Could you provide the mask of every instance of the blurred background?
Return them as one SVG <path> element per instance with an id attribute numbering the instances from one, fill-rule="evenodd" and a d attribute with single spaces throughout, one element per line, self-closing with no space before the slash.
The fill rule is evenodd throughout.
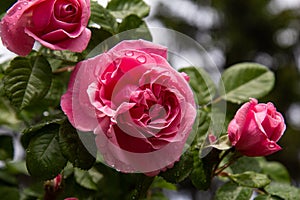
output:
<path id="1" fill-rule="evenodd" d="M 247 1 L 229 0 L 174 0 L 170 1 L 164 0 L 145 0 L 151 7 L 151 13 L 146 19 L 148 27 L 163 27 L 172 29 L 187 35 L 195 40 L 204 47 L 219 69 L 224 69 L 238 62 L 257 62 L 267 66 L 276 74 L 276 84 L 272 92 L 266 97 L 260 100 L 261 102 L 272 101 L 280 112 L 282 112 L 286 120 L 287 126 L 287 130 L 279 143 L 284 149 L 267 159 L 281 161 L 288 169 L 293 179 L 293 184 L 300 187 L 300 71 L 300 0 L 251 0 Z M 0 63 L 14 55 L 0 45 Z M 10 5 L 3 5 L 13 1 L 1 2 L 1 11 L 4 11 Z M 99 0 L 104 5 L 108 2 L 105 0 Z M 6 132 L 2 128 L 1 132 Z M 227 105 L 234 107 L 235 105 Z"/>
<path id="2" fill-rule="evenodd" d="M 149 27 L 163 27 L 175 30 L 190 36 L 202 45 L 220 70 L 224 69 L 238 62 L 256 62 L 267 66 L 276 74 L 276 84 L 272 92 L 263 99 L 260 99 L 261 102 L 270 101 L 274 103 L 279 111 L 283 113 L 287 124 L 287 130 L 279 143 L 284 149 L 269 157 L 267 159 L 280 161 L 287 167 L 293 178 L 293 183 L 298 186 L 300 185 L 300 72 L 300 37 L 299 33 L 300 29 L 300 0 L 254 0 L 248 1 L 226 0 L 174 0 L 170 1 L 158 0 L 145 0 L 151 7 L 151 14 L 146 20 Z"/>

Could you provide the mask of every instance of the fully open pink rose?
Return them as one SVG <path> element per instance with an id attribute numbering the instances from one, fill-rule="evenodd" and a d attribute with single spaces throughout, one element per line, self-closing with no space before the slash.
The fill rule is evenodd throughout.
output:
<path id="1" fill-rule="evenodd" d="M 0 25 L 1 37 L 3 44 L 11 51 L 22 56 L 29 54 L 34 44 L 35 40 L 47 47 L 54 50 L 68 50 L 76 52 L 80 52 L 85 49 L 89 41 L 91 34 L 90 30 L 86 28 L 90 15 L 90 0 L 19 0 L 11 7 L 1 21 Z"/>
<path id="2" fill-rule="evenodd" d="M 187 75 L 179 73 L 170 66 L 166 59 L 167 51 L 165 47 L 141 40 L 133 40 L 122 42 L 107 52 L 78 64 L 72 74 L 68 90 L 61 100 L 61 107 L 75 128 L 82 131 L 93 131 L 96 135 L 96 144 L 104 159 L 107 164 L 123 172 L 141 172 L 154 175 L 172 165 L 175 161 L 179 160 L 184 148 L 185 143 L 192 129 L 196 113 L 194 98 L 187 81 Z"/>
<path id="3" fill-rule="evenodd" d="M 247 156 L 265 156 L 273 153 L 281 149 L 281 148 L 276 142 L 280 139 L 284 132 L 286 127 L 284 119 L 280 113 L 276 111 L 276 109 L 272 103 L 266 103 L 268 104 L 260 103 L 259 105 L 257 100 L 252 98 L 249 102 L 244 104 L 237 112 L 234 118 L 230 123 L 228 127 L 228 132 L 229 138 L 232 144 L 238 151 Z"/>

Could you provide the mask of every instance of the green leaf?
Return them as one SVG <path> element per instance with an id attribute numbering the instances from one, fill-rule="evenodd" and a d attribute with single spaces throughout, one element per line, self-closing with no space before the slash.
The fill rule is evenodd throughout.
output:
<path id="1" fill-rule="evenodd" d="M 189 177 L 195 187 L 200 190 L 206 190 L 210 187 L 212 176 L 212 171 L 213 167 L 215 164 L 219 159 L 219 151 L 215 149 L 212 149 L 204 158 L 200 158 L 200 152 L 195 150 L 194 155 L 194 160 L 193 169 Z"/>
<path id="2" fill-rule="evenodd" d="M 268 193 L 272 195 L 277 196 L 285 200 L 292 200 L 299 199 L 300 195 L 300 189 L 290 185 L 290 184 L 281 183 L 273 182 L 271 184 L 266 187 L 265 188 L 265 189 Z"/>
<path id="3" fill-rule="evenodd" d="M 240 174 L 229 174 L 229 178 L 241 186 L 255 188 L 260 188 L 264 187 L 269 184 L 270 184 L 271 181 L 270 180 L 266 174 L 257 173 L 252 171 L 248 171 Z"/>
<path id="4" fill-rule="evenodd" d="M 173 184 L 168 182 L 164 179 L 158 176 L 156 176 L 151 186 L 152 190 L 154 188 L 166 189 L 171 190 L 175 190 L 177 189 L 176 185 Z"/>
<path id="5" fill-rule="evenodd" d="M 17 181 L 16 177 L 9 173 L 9 171 L 5 169 L 0 169 L 0 181 L 11 185 L 17 185 L 18 182 Z"/>
<path id="6" fill-rule="evenodd" d="M 20 174 L 28 175 L 28 171 L 27 170 L 25 161 L 21 160 L 23 161 L 11 162 L 6 163 L 6 167 L 7 171 L 11 174 L 19 175 Z"/>
<path id="7" fill-rule="evenodd" d="M 219 138 L 217 143 L 210 145 L 210 146 L 219 150 L 227 150 L 231 148 L 232 146 L 229 139 L 228 135 L 226 135 L 228 134 L 224 135 Z"/>
<path id="8" fill-rule="evenodd" d="M 216 93 L 216 87 L 209 74 L 203 69 L 201 68 L 189 67 L 187 68 L 183 68 L 178 71 L 183 72 L 184 72 L 189 75 L 190 79 L 189 83 L 194 92 L 195 95 L 197 99 L 197 103 L 200 105 L 205 105 L 210 102 L 211 102 Z"/>
<path id="9" fill-rule="evenodd" d="M 263 160 L 265 161 L 260 161 L 260 163 L 259 163 L 262 169 L 262 171 L 263 173 L 268 175 L 271 179 L 277 182 L 288 183 L 292 182 L 291 181 L 289 174 L 285 166 L 278 162 L 272 161 L 273 162 L 269 161 Z"/>
<path id="10" fill-rule="evenodd" d="M 168 169 L 167 171 L 163 172 L 160 173 L 159 176 L 163 177 L 165 180 L 171 183 L 178 183 L 182 181 L 188 177 L 192 170 L 193 160 L 193 153 L 189 148 L 181 157 L 179 161 L 174 164 L 173 168 Z"/>
<path id="11" fill-rule="evenodd" d="M 18 188 L 10 187 L 3 186 L 1 187 L 0 188 L 0 197 L 1 195 L 2 199 L 13 200 L 18 200 L 20 199 L 19 190 Z"/>
<path id="12" fill-rule="evenodd" d="M 26 149 L 28 146 L 31 139 L 35 136 L 40 133 L 40 129 L 47 126 L 51 124 L 61 124 L 66 118 L 66 116 L 62 113 L 58 113 L 58 114 L 51 116 L 48 117 L 44 119 L 40 122 L 30 127 L 25 129 L 22 131 L 23 135 L 21 137 L 21 142 L 24 148 Z"/>
<path id="13" fill-rule="evenodd" d="M 59 124 L 51 124 L 46 126 L 39 130 L 39 134 L 35 136 L 31 139 L 26 152 L 27 154 L 26 159 L 26 163 L 29 173 L 33 176 L 45 180 L 54 178 L 63 169 L 67 162 L 67 161 L 61 152 L 57 138 L 57 135 L 59 131 Z"/>
<path id="14" fill-rule="evenodd" d="M 275 78 L 273 73 L 266 67 L 262 65 L 254 63 L 241 63 L 233 66 L 225 70 L 222 76 L 222 81 L 225 87 L 225 91 L 220 91 L 222 92 L 221 97 L 225 100 L 235 103 L 239 104 L 249 100 L 250 97 L 257 98 L 263 97 L 270 92 L 274 85 Z"/>
<path id="15" fill-rule="evenodd" d="M 252 195 L 252 189 L 240 186 L 239 186 L 236 184 L 231 182 L 227 182 L 217 190 L 214 200 L 243 200 L 250 199 L 250 198 Z"/>
<path id="16" fill-rule="evenodd" d="M 281 199 L 274 196 L 268 195 L 258 195 L 257 198 L 256 196 L 254 200 L 281 200 Z"/>
<path id="17" fill-rule="evenodd" d="M 10 66 L 5 72 L 4 83 L 4 89 L 11 102 L 11 104 L 20 109 L 20 110 L 41 99 L 45 96 L 49 89 L 51 85 L 52 73 L 50 65 L 46 59 L 40 55 L 36 57 L 26 58 L 22 57 L 18 57 L 11 61 Z"/>
<path id="18" fill-rule="evenodd" d="M 4 160 L 4 161 L 8 160 L 12 160 L 13 159 L 14 151 L 13 142 L 13 138 L 10 136 L 4 135 L 0 135 L 0 160 Z"/>
<path id="19" fill-rule="evenodd" d="M 99 25 L 99 26 L 105 30 L 106 30 L 113 34 L 116 34 L 118 29 L 118 24 L 115 17 L 106 9 L 104 8 L 95 1 L 91 1 L 91 14 L 90 18 L 89 27 L 95 27 L 95 24 Z"/>
<path id="20" fill-rule="evenodd" d="M 0 97 L 0 114 L 1 112 L 0 119 L 0 124 L 3 125 L 8 125 L 12 126 L 18 124 L 20 122 L 17 118 L 16 114 L 9 104 L 9 101 L 5 99 Z"/>
<path id="21" fill-rule="evenodd" d="M 252 157 L 244 157 L 246 156 L 239 158 L 236 162 L 231 165 L 230 168 L 232 169 L 233 173 L 237 174 L 242 173 L 246 171 L 254 171 L 252 172 L 262 173 L 262 171 L 258 158 Z"/>
<path id="22" fill-rule="evenodd" d="M 139 17 L 136 15 L 132 14 L 123 19 L 122 23 L 119 26 L 119 33 L 130 30 L 130 31 L 127 35 L 127 32 L 125 33 L 126 37 L 126 39 L 142 39 L 150 41 L 152 41 L 152 36 L 145 22 Z"/>
<path id="23" fill-rule="evenodd" d="M 111 11 L 115 18 L 119 19 L 123 19 L 128 16 L 132 14 L 134 14 L 141 18 L 145 17 L 149 14 L 150 10 L 150 7 L 142 0 L 112 0 L 108 2 L 107 9 Z"/>
<path id="24" fill-rule="evenodd" d="M 97 170 L 93 169 L 93 168 L 88 171 L 83 170 L 76 168 L 74 170 L 74 174 L 76 182 L 83 187 L 87 189 L 94 190 L 98 191 L 98 185 L 97 187 L 98 182 L 102 179 L 102 174 L 100 174 Z"/>
<path id="25" fill-rule="evenodd" d="M 65 157 L 72 163 L 74 167 L 78 167 L 82 169 L 90 169 L 94 163 L 96 159 L 95 157 L 97 152 L 97 149 L 93 133 L 82 133 L 82 138 L 86 138 L 85 143 L 86 145 L 86 141 L 89 147 L 89 149 L 94 151 L 90 153 L 84 145 L 75 128 L 66 120 L 61 126 L 60 128 L 59 135 L 59 144 L 62 152 Z"/>

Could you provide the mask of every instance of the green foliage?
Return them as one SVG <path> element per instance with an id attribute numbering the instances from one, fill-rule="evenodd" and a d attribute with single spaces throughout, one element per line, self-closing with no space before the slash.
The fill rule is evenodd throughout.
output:
<path id="1" fill-rule="evenodd" d="M 290 185 L 291 184 L 281 183 L 274 182 L 269 185 L 270 186 L 265 187 L 266 192 L 274 196 L 279 197 L 286 200 L 294 200 L 299 198 L 300 196 L 300 189 Z"/>
<path id="2" fill-rule="evenodd" d="M 107 9 L 111 11 L 115 18 L 119 19 L 123 19 L 128 16 L 132 14 L 134 14 L 141 18 L 145 17 L 149 14 L 150 10 L 150 8 L 144 1 L 140 0 L 129 0 L 131 1 L 125 0 L 112 0 L 108 2 Z"/>
<path id="3" fill-rule="evenodd" d="M 271 181 L 270 180 L 266 174 L 263 174 L 250 171 L 246 171 L 246 172 L 239 174 L 229 174 L 229 178 L 233 181 L 237 183 L 238 185 L 246 187 L 258 188 L 262 188 L 269 184 L 270 184 Z"/>
<path id="4" fill-rule="evenodd" d="M 26 162 L 29 173 L 33 176 L 37 178 L 45 180 L 53 178 L 59 174 L 66 164 L 67 162 L 66 158 L 61 153 L 59 144 L 58 140 L 59 124 L 51 124 L 38 130 L 38 134 L 33 137 L 30 141 L 28 147 L 26 151 L 27 155 L 26 158 Z"/>
<path id="5" fill-rule="evenodd" d="M 28 58 L 18 57 L 11 61 L 10 66 L 5 72 L 4 83 L 4 88 L 8 97 L 13 105 L 17 108 L 21 110 L 33 103 L 35 101 L 37 101 L 44 97 L 48 91 L 51 85 L 52 78 L 52 74 L 50 65 L 46 59 L 41 56 Z"/>
<path id="6" fill-rule="evenodd" d="M 20 199 L 19 190 L 16 188 L 12 187 L 8 187 L 4 186 L 5 187 L 0 187 L 0 196 L 3 198 L 11 200 L 18 200 Z"/>
<path id="7" fill-rule="evenodd" d="M 275 78 L 273 73 L 266 67 L 262 65 L 253 63 L 240 63 L 242 64 L 237 64 L 225 70 L 222 76 L 222 85 L 223 83 L 226 91 L 222 91 L 222 98 L 228 101 L 239 104 L 249 100 L 250 97 L 257 98 L 263 97 L 270 92 L 274 85 Z"/>
<path id="8" fill-rule="evenodd" d="M 13 138 L 10 136 L 4 135 L 0 135 L 0 160 L 4 160 L 4 161 L 8 160 L 12 160 L 13 159 L 14 151 L 13 142 Z"/>
<path id="9" fill-rule="evenodd" d="M 91 139 L 88 143 L 89 146 L 94 152 L 89 153 L 79 137 L 77 132 L 75 128 L 66 120 L 61 126 L 59 132 L 59 145 L 63 155 L 72 163 L 74 167 L 77 167 L 83 169 L 90 169 L 94 163 L 96 159 L 95 158 L 97 152 L 97 148 L 95 144 L 94 136 L 89 133 L 82 133 L 85 134 L 83 137 L 91 137 Z M 90 135 L 92 136 L 87 136 Z"/>
<path id="10" fill-rule="evenodd" d="M 231 182 L 227 182 L 229 183 L 226 183 L 218 189 L 215 197 L 214 200 L 242 200 L 250 199 L 250 198 L 252 194 L 252 190 L 249 188 L 241 186 L 239 186 L 236 184 Z"/>
<path id="11" fill-rule="evenodd" d="M 115 17 L 106 9 L 104 8 L 96 2 L 95 1 L 91 1 L 91 15 L 89 25 L 91 28 L 95 24 L 99 25 L 101 28 L 111 33 L 112 34 L 116 34 L 118 31 L 118 24 Z"/>
<path id="12" fill-rule="evenodd" d="M 205 105 L 210 102 L 211 102 L 216 93 L 216 87 L 209 74 L 202 68 L 189 67 L 187 68 L 183 68 L 178 71 L 184 72 L 189 75 L 190 79 L 189 83 L 194 92 L 197 99 L 198 104 L 201 105 Z"/>

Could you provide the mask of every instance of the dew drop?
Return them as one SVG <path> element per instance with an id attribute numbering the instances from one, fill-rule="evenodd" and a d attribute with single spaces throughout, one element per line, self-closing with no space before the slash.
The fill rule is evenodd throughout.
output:
<path id="1" fill-rule="evenodd" d="M 18 6 L 17 9 L 20 10 L 23 8 L 20 6 Z"/>
<path id="2" fill-rule="evenodd" d="M 140 56 L 136 58 L 140 63 L 145 63 L 146 61 L 146 57 L 144 56 Z"/>
<path id="3" fill-rule="evenodd" d="M 24 6 L 28 5 L 28 2 L 23 2 L 23 5 L 26 5 Z"/>
<path id="4" fill-rule="evenodd" d="M 130 57 L 134 55 L 135 54 L 131 51 L 127 51 L 125 54 L 126 56 L 130 56 Z"/>
<path id="5" fill-rule="evenodd" d="M 276 146 L 273 144 L 269 144 L 269 148 L 274 148 Z"/>

